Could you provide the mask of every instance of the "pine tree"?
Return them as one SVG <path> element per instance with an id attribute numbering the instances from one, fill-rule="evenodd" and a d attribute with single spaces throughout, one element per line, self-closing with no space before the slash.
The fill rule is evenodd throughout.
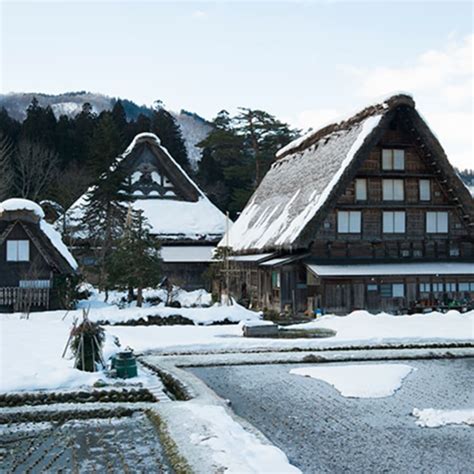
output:
<path id="1" fill-rule="evenodd" d="M 203 156 L 198 175 L 198 180 L 208 194 L 212 195 L 217 206 L 222 210 L 230 210 L 233 218 L 243 208 L 253 189 L 253 168 L 252 159 L 245 145 L 245 137 L 239 134 L 232 119 L 226 110 L 222 110 L 213 121 L 214 128 L 206 139 L 198 145 L 203 149 Z"/>
<path id="2" fill-rule="evenodd" d="M 137 306 L 141 308 L 143 301 L 143 289 L 147 287 L 155 287 L 160 283 L 161 277 L 161 269 L 160 246 L 159 242 L 154 238 L 150 236 L 147 226 L 141 214 L 134 217 L 131 211 L 128 213 L 127 226 L 123 235 L 118 241 L 115 250 L 110 256 L 107 263 L 107 270 L 110 286 L 120 289 L 127 289 L 133 293 L 133 289 L 137 288 Z"/>
<path id="3" fill-rule="evenodd" d="M 87 193 L 80 222 L 85 232 L 89 237 L 91 247 L 96 249 L 97 264 L 99 275 L 99 287 L 106 291 L 106 300 L 108 296 L 107 262 L 114 248 L 116 241 L 122 237 L 125 227 L 127 214 L 128 188 L 125 174 L 118 165 L 118 158 L 114 158 L 109 169 L 101 175 Z"/>
<path id="4" fill-rule="evenodd" d="M 50 106 L 44 108 L 40 106 L 38 100 L 34 97 L 31 103 L 27 109 L 27 115 L 22 125 L 21 134 L 22 138 L 31 142 L 40 143 L 50 149 L 55 149 L 56 129 L 57 122 L 54 114 Z"/>
<path id="5" fill-rule="evenodd" d="M 108 170 L 123 150 L 123 143 L 122 138 L 110 112 L 102 112 L 99 117 L 95 127 L 89 144 L 88 163 L 89 169 L 93 177 L 99 177 Z"/>
<path id="6" fill-rule="evenodd" d="M 74 118 L 74 139 L 73 137 L 75 153 L 74 157 L 78 164 L 84 166 L 89 159 L 89 152 L 92 147 L 92 138 L 98 121 L 97 116 L 93 111 L 93 109 L 90 103 L 87 102 L 83 104 L 81 112 Z"/>
<path id="7" fill-rule="evenodd" d="M 12 141 L 7 135 L 0 131 L 0 202 L 13 196 L 14 178 L 14 170 L 13 166 L 14 148 Z"/>
<path id="8" fill-rule="evenodd" d="M 120 136 L 121 141 L 120 146 L 123 149 L 129 141 L 128 138 L 128 124 L 125 110 L 122 103 L 120 99 L 115 102 L 111 112 L 112 118 L 114 122 Z"/>
<path id="9" fill-rule="evenodd" d="M 247 108 L 240 108 L 240 112 L 235 118 L 236 126 L 240 134 L 245 137 L 247 148 L 251 151 L 255 164 L 255 187 L 257 187 L 265 175 L 274 159 L 275 153 L 284 145 L 295 139 L 298 135 L 298 131 L 291 130 L 288 125 L 277 120 L 273 115 L 261 110 L 255 110 Z"/>
<path id="10" fill-rule="evenodd" d="M 180 127 L 173 116 L 167 111 L 163 107 L 161 102 L 157 101 L 155 104 L 155 109 L 151 118 L 151 131 L 157 135 L 160 139 L 162 144 L 176 161 L 187 170 L 189 170 L 189 161 L 184 141 Z"/>

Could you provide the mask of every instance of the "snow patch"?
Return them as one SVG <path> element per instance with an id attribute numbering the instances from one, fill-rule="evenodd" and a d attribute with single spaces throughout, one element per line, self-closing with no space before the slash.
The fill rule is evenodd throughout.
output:
<path id="1" fill-rule="evenodd" d="M 454 424 L 465 424 L 470 426 L 474 426 L 474 409 L 454 410 L 443 410 L 430 408 L 428 409 L 419 409 L 415 408 L 411 414 L 417 418 L 416 424 L 423 427 L 439 427 Z"/>
<path id="2" fill-rule="evenodd" d="M 408 365 L 400 364 L 350 364 L 352 365 L 336 366 L 305 367 L 290 370 L 290 374 L 298 375 L 318 379 L 328 383 L 336 388 L 344 397 L 357 398 L 381 398 L 390 396 L 394 394 L 396 390 L 400 388 L 403 380 L 414 368 Z"/>
<path id="3" fill-rule="evenodd" d="M 32 212 L 40 218 L 43 219 L 45 216 L 44 212 L 40 206 L 34 202 L 26 199 L 20 198 L 10 198 L 0 203 L 0 213 L 7 211 L 11 211 L 26 210 Z"/>
<path id="4" fill-rule="evenodd" d="M 189 411 L 196 420 L 205 427 L 206 435 L 190 433 L 190 441 L 196 445 L 203 445 L 211 449 L 212 455 L 215 462 L 225 467 L 225 472 L 238 474 L 249 473 L 300 473 L 301 471 L 290 464 L 287 457 L 280 449 L 268 444 L 264 444 L 252 433 L 247 431 L 230 416 L 222 406 L 204 405 L 189 402 L 182 406 L 185 411 Z"/>

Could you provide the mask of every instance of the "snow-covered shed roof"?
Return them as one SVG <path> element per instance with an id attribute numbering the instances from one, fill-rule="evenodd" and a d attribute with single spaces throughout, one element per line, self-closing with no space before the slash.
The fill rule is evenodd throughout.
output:
<path id="1" fill-rule="evenodd" d="M 208 240 L 214 242 L 218 241 L 224 233 L 226 228 L 226 216 L 207 198 L 203 192 L 162 145 L 158 137 L 151 133 L 141 133 L 136 136 L 124 152 L 118 157 L 111 171 L 123 167 L 130 170 L 132 182 L 140 180 L 143 173 L 137 167 L 142 153 L 146 153 L 146 161 L 149 166 L 156 171 L 148 172 L 151 180 L 153 190 L 147 194 L 138 190 L 133 193 L 131 204 L 132 209 L 143 211 L 143 216 L 151 227 L 150 232 L 164 240 Z M 88 194 L 94 189 L 91 188 L 73 204 L 67 212 L 68 222 L 74 221 L 80 224 Z M 72 231 L 75 236 L 81 238 L 87 237 L 82 231 Z"/>
<path id="2" fill-rule="evenodd" d="M 53 226 L 48 223 L 44 220 L 45 215 L 43 209 L 36 203 L 27 199 L 17 198 L 11 198 L 0 203 L 0 220 L 7 220 L 11 221 L 20 220 L 25 217 L 25 213 L 35 215 L 34 223 L 38 225 L 43 234 L 47 239 L 47 244 L 52 247 L 67 264 L 72 270 L 77 270 L 78 264 L 62 240 L 61 235 L 55 230 Z M 3 239 L 7 238 L 8 234 L 13 228 L 8 225 L 0 237 Z"/>
<path id="3" fill-rule="evenodd" d="M 314 274 L 318 276 L 325 277 L 372 276 L 392 276 L 415 275 L 474 275 L 474 263 L 456 262 L 428 262 L 426 263 L 403 263 L 345 264 L 336 265 L 332 264 L 306 264 L 306 267 Z"/>
<path id="4" fill-rule="evenodd" d="M 311 223 L 320 222 L 342 188 L 357 171 L 356 165 L 377 142 L 399 108 L 409 110 L 417 126 L 443 159 L 442 166 L 453 174 L 452 169 L 439 143 L 423 120 L 416 111 L 413 99 L 407 95 L 395 95 L 378 104 L 367 107 L 350 118 L 330 125 L 296 140 L 280 150 L 275 161 L 226 237 L 218 244 L 222 246 L 229 245 L 236 253 L 247 253 L 285 250 L 292 251 L 305 248 L 309 236 L 304 233 Z M 466 204 L 472 208 L 472 199 Z"/>
<path id="5" fill-rule="evenodd" d="M 166 245 L 161 247 L 161 257 L 164 263 L 189 263 L 187 262 L 203 263 L 212 262 L 215 248 L 214 246 L 202 246 L 198 245 L 186 246 L 170 246 Z"/>

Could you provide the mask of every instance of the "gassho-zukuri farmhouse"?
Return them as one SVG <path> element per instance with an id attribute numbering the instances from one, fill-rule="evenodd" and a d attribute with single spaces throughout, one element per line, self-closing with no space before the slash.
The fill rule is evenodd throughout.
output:
<path id="1" fill-rule="evenodd" d="M 318 310 L 344 314 L 361 307 L 374 312 L 383 310 L 395 312 L 439 306 L 454 307 L 472 299 L 474 292 L 474 208 L 472 196 L 451 165 L 439 141 L 415 108 L 414 100 L 408 95 L 397 95 L 361 111 L 346 120 L 328 126 L 294 141 L 279 151 L 273 165 L 220 246 L 230 245 L 233 253 L 228 277 L 232 294 L 256 308 L 295 313 Z"/>
<path id="2" fill-rule="evenodd" d="M 160 239 L 162 246 L 163 274 L 169 278 L 172 283 L 188 290 L 206 287 L 210 284 L 204 280 L 203 274 L 212 260 L 215 247 L 226 231 L 226 217 L 205 195 L 177 162 L 161 144 L 158 137 L 151 133 L 141 133 L 134 138 L 132 142 L 119 158 L 118 166 L 128 177 L 127 189 L 130 190 L 131 206 L 135 211 L 142 211 L 142 215 L 150 227 L 150 233 Z M 88 236 L 80 226 L 76 230 L 71 223 L 70 230 L 75 242 L 75 253 L 80 263 L 85 267 L 95 265 L 94 256 L 88 241 Z M 86 192 L 66 212 L 68 223 L 81 222 L 87 197 Z"/>

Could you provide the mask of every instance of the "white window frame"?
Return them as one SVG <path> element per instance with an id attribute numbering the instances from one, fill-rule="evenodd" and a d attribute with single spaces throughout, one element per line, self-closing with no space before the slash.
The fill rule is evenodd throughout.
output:
<path id="1" fill-rule="evenodd" d="M 26 262 L 30 261 L 30 247 L 29 240 L 7 240 L 6 253 L 6 260 L 9 262 Z"/>
<path id="2" fill-rule="evenodd" d="M 383 233 L 388 234 L 402 234 L 406 232 L 406 215 L 405 211 L 383 211 L 382 224 L 383 229 Z"/>
<path id="3" fill-rule="evenodd" d="M 457 290 L 457 284 L 454 282 L 447 282 L 446 285 L 446 292 L 456 292 Z"/>
<path id="4" fill-rule="evenodd" d="M 405 171 L 405 150 L 401 149 L 382 149 L 382 170 L 391 171 Z"/>
<path id="5" fill-rule="evenodd" d="M 355 197 L 356 201 L 366 201 L 367 199 L 367 179 L 363 178 L 357 178 L 355 181 Z"/>
<path id="6" fill-rule="evenodd" d="M 439 234 L 444 233 L 448 233 L 449 227 L 449 213 L 446 211 L 427 211 L 426 214 L 426 233 L 435 233 Z"/>
<path id="7" fill-rule="evenodd" d="M 430 293 L 431 291 L 431 284 L 429 283 L 420 283 L 419 286 L 420 293 Z"/>
<path id="8" fill-rule="evenodd" d="M 419 200 L 422 201 L 431 201 L 431 180 L 427 179 L 420 179 L 419 182 Z"/>
<path id="9" fill-rule="evenodd" d="M 405 287 L 404 283 L 393 283 L 392 286 L 392 297 L 395 298 L 404 298 L 405 296 Z"/>
<path id="10" fill-rule="evenodd" d="M 382 179 L 382 193 L 384 201 L 404 201 L 404 179 Z"/>
<path id="11" fill-rule="evenodd" d="M 361 234 L 361 219 L 362 221 L 361 211 L 338 211 L 337 215 L 338 233 L 351 234 Z"/>

